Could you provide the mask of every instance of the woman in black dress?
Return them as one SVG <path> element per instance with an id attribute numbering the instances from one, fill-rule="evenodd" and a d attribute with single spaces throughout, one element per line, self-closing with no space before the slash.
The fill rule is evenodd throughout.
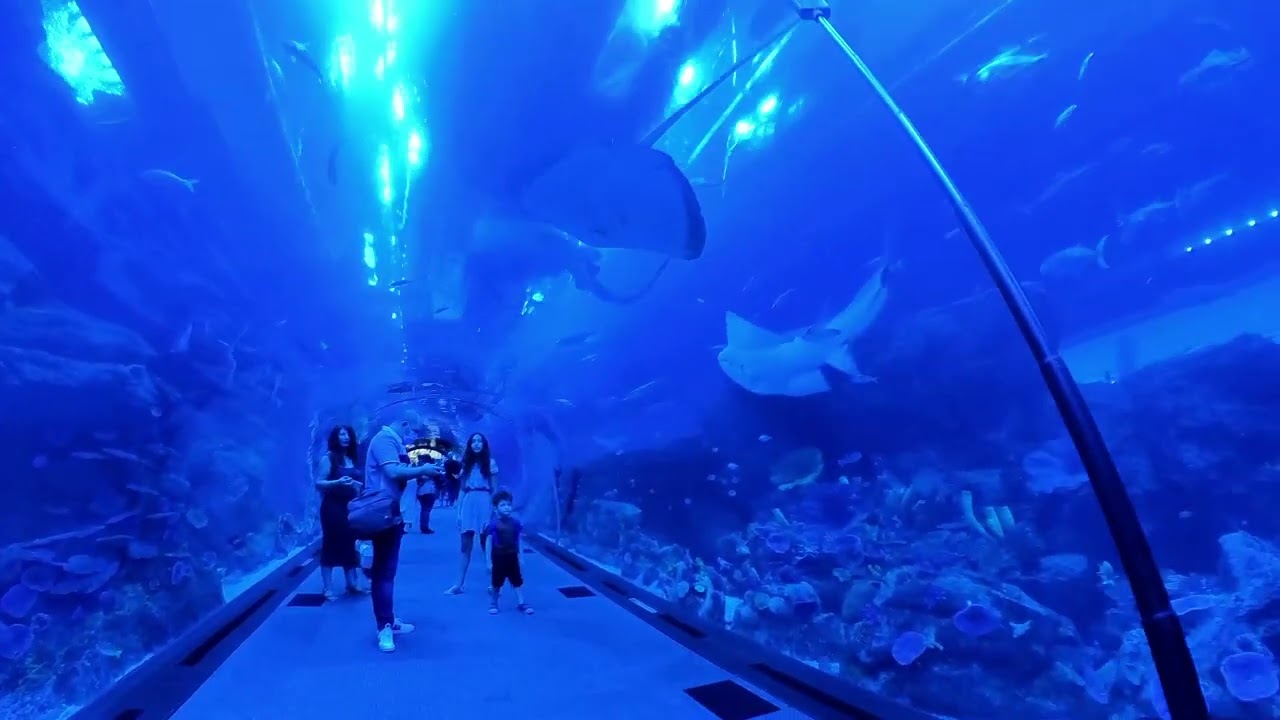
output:
<path id="1" fill-rule="evenodd" d="M 356 461 L 357 443 L 354 431 L 350 426 L 336 426 L 330 432 L 327 443 L 328 451 L 320 460 L 315 486 L 322 496 L 320 511 L 322 542 L 320 562 L 324 596 L 332 598 L 332 570 L 338 567 L 343 568 L 347 593 L 365 592 L 357 580 L 360 560 L 355 537 L 350 528 L 348 520 L 348 504 L 358 493 L 363 484 L 363 470 Z"/>

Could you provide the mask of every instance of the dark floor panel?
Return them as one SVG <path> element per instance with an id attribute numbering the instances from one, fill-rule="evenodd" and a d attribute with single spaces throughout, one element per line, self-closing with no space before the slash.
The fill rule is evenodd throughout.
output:
<path id="1" fill-rule="evenodd" d="M 143 710 L 134 709 L 130 709 L 117 714 L 113 720 L 139 720 L 143 714 Z"/>
<path id="2" fill-rule="evenodd" d="M 325 596 L 321 593 L 298 593 L 288 601 L 287 605 L 291 607 L 319 607 L 325 604 L 326 600 Z"/>
<path id="3" fill-rule="evenodd" d="M 587 587 L 578 585 L 579 586 L 566 586 L 557 588 L 559 592 L 567 598 L 574 599 L 590 597 L 596 595 L 593 591 Z"/>
<path id="4" fill-rule="evenodd" d="M 750 720 L 771 714 L 780 710 L 778 706 L 754 693 L 733 680 L 725 680 L 686 689 L 687 694 L 721 720 Z"/>

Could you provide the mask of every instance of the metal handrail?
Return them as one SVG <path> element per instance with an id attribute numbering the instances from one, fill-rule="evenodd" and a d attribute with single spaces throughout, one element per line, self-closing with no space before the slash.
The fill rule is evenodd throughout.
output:
<path id="1" fill-rule="evenodd" d="M 961 225 L 1006 304 L 1033 357 L 1084 466 L 1124 568 L 1160 680 L 1171 720 L 1210 720 L 1207 705 L 1181 623 L 1173 609 L 1157 563 L 1138 516 L 1109 449 L 1078 386 L 1061 356 L 1052 347 L 1041 323 L 1019 283 L 977 215 L 912 122 L 870 68 L 830 22 L 831 10 L 826 0 L 790 0 L 801 19 L 818 24 L 862 75 L 908 136 L 949 199 Z"/>

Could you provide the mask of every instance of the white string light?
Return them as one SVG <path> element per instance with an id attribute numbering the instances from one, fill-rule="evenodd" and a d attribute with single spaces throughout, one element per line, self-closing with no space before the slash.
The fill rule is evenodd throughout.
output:
<path id="1" fill-rule="evenodd" d="M 1272 208 L 1260 215 L 1251 217 L 1243 222 L 1239 228 L 1233 227 L 1227 227 L 1215 234 L 1207 234 L 1198 242 L 1189 243 L 1183 247 L 1183 254 L 1190 253 L 1212 245 L 1218 241 L 1236 236 L 1237 232 L 1256 228 L 1268 221 L 1280 219 L 1280 209 Z"/>

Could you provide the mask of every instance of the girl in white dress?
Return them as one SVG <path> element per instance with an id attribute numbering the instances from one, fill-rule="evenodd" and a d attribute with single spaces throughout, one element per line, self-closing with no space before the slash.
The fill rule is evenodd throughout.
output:
<path id="1" fill-rule="evenodd" d="M 456 595 L 463 592 L 475 540 L 479 537 L 482 554 L 486 551 L 484 532 L 492 517 L 492 497 L 498 473 L 498 467 L 491 457 L 489 443 L 482 433 L 474 433 L 468 440 L 462 461 L 461 478 L 461 494 L 457 502 L 456 513 L 461 540 L 460 580 L 447 590 L 445 594 Z"/>

